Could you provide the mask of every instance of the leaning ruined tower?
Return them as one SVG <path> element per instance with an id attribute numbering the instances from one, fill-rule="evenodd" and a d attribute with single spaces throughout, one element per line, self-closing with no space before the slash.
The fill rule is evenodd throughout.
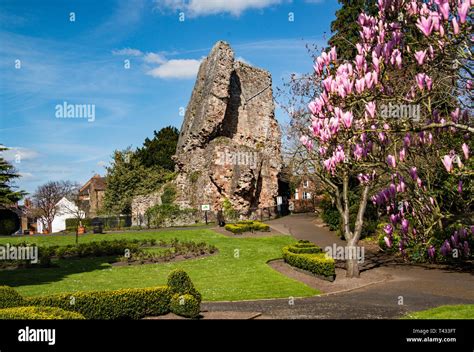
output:
<path id="1" fill-rule="evenodd" d="M 215 44 L 207 58 L 201 63 L 197 78 L 182 126 L 175 156 L 177 176 L 176 180 L 177 192 L 176 202 L 183 208 L 193 208 L 200 209 L 201 204 L 209 204 L 212 212 L 220 209 L 225 199 L 229 200 L 235 210 L 245 216 L 251 216 L 259 208 L 273 207 L 278 193 L 278 176 L 281 166 L 281 134 L 278 123 L 275 118 L 271 76 L 269 72 L 234 59 L 234 53 L 229 44 L 221 41 Z"/>

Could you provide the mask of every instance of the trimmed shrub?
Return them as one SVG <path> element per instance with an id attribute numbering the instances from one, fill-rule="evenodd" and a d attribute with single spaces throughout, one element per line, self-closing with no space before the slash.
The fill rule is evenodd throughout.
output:
<path id="1" fill-rule="evenodd" d="M 292 245 L 288 246 L 288 250 L 293 253 L 297 254 L 306 253 L 321 253 L 322 249 L 313 243 L 307 240 L 301 240 L 296 243 Z"/>
<path id="2" fill-rule="evenodd" d="M 245 221 L 241 221 L 234 223 L 236 224 L 229 224 L 225 225 L 225 229 L 235 234 L 239 234 L 250 231 L 260 231 L 265 232 L 270 231 L 270 229 L 269 225 L 262 223 L 258 221 L 248 220 L 243 220 Z"/>
<path id="3" fill-rule="evenodd" d="M 248 226 L 246 225 L 227 224 L 224 228 L 228 231 L 229 231 L 235 234 L 240 234 L 250 230 Z"/>
<path id="4" fill-rule="evenodd" d="M 64 310 L 59 308 L 49 307 L 40 307 L 28 306 L 26 307 L 20 307 L 8 308 L 0 309 L 0 320 L 60 320 L 64 319 L 73 320 L 85 320 L 84 316 L 78 313 Z"/>
<path id="5" fill-rule="evenodd" d="M 48 258 L 50 259 L 54 257 L 58 258 L 75 257 L 97 257 L 106 256 L 123 255 L 127 249 L 132 253 L 140 252 L 140 245 L 144 245 L 148 242 L 146 240 L 135 242 L 123 240 L 118 240 L 108 241 L 104 240 L 102 241 L 98 241 L 85 243 L 81 243 L 77 245 L 73 244 L 64 246 L 57 246 L 39 247 L 39 255 L 41 264 L 43 264 L 44 259 Z"/>
<path id="6" fill-rule="evenodd" d="M 171 299 L 171 293 L 167 286 L 162 287 L 114 290 L 115 291 L 101 291 L 79 292 L 68 293 L 37 297 L 27 298 L 27 304 L 34 306 L 56 307 L 71 311 L 78 312 L 88 319 L 100 319 L 104 320 L 115 319 L 138 319 L 148 316 L 153 316 L 162 315 L 168 313 Z"/>
<path id="7" fill-rule="evenodd" d="M 170 307 L 170 311 L 178 315 L 190 318 L 195 318 L 199 317 L 200 309 L 200 303 L 193 295 L 189 294 L 184 294 L 182 295 L 178 294 L 174 294 L 171 299 Z"/>
<path id="8" fill-rule="evenodd" d="M 312 272 L 314 274 L 325 277 L 331 279 L 335 278 L 335 262 L 333 258 L 327 257 L 325 253 L 294 253 L 295 247 L 289 246 L 283 247 L 283 258 L 285 262 L 292 266 L 305 270 Z"/>
<path id="9" fill-rule="evenodd" d="M 0 308 L 5 308 L 16 307 L 25 305 L 25 301 L 24 299 L 16 290 L 11 287 L 7 286 L 0 286 Z"/>
<path id="10" fill-rule="evenodd" d="M 309 254 L 314 253 L 321 253 L 322 251 L 323 250 L 319 247 L 315 246 L 313 247 L 289 247 L 289 251 L 296 254 L 309 253 Z"/>
<path id="11" fill-rule="evenodd" d="M 195 288 L 187 273 L 182 270 L 176 269 L 168 277 L 169 286 L 163 286 L 151 288 L 124 289 L 109 291 L 97 291 L 75 292 L 36 297 L 24 298 L 12 288 L 7 286 L 0 286 L 0 309 L 25 307 L 30 309 L 17 311 L 24 315 L 24 319 L 32 319 L 27 314 L 36 312 L 50 316 L 42 319 L 100 319 L 104 320 L 119 319 L 138 319 L 148 316 L 155 316 L 170 313 L 171 300 L 174 295 L 179 299 L 174 304 L 173 312 L 188 317 L 198 317 L 201 295 Z M 75 314 L 62 314 L 61 309 Z M 9 316 L 14 313 L 7 312 Z M 54 311 L 49 309 L 60 309 Z M 11 319 L 6 317 L 2 319 Z"/>
<path id="12" fill-rule="evenodd" d="M 188 274 L 184 270 L 180 269 L 175 269 L 169 274 L 167 284 L 172 294 L 178 294 L 180 295 L 189 294 L 195 297 L 200 304 L 201 300 L 201 295 L 195 288 Z"/>

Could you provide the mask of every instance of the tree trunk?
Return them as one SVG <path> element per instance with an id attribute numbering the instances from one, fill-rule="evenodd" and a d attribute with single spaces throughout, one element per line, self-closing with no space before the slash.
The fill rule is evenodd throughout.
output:
<path id="1" fill-rule="evenodd" d="M 51 234 L 52 232 L 52 221 L 48 221 L 48 233 Z"/>
<path id="2" fill-rule="evenodd" d="M 359 264 L 357 258 L 352 258 L 354 259 L 347 259 L 346 262 L 346 277 L 351 278 L 359 278 L 360 274 L 359 269 Z"/>

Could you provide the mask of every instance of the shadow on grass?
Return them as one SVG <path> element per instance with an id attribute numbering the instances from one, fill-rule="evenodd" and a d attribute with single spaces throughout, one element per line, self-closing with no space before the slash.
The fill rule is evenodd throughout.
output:
<path id="1" fill-rule="evenodd" d="M 433 264 L 429 263 L 418 263 L 406 262 L 400 257 L 394 256 L 393 254 L 381 252 L 370 252 L 365 255 L 365 260 L 360 266 L 360 272 L 362 272 L 376 268 L 383 267 L 409 266 L 422 268 L 426 270 L 439 270 L 451 273 L 467 273 L 474 276 L 474 261 L 470 260 L 455 262 Z M 346 269 L 346 262 L 342 260 L 336 260 L 336 267 L 342 269 Z"/>
<path id="2" fill-rule="evenodd" d="M 108 263 L 116 261 L 116 257 L 78 258 L 57 260 L 52 262 L 55 266 L 47 268 L 35 267 L 23 269 L 4 270 L 0 270 L 0 285 L 6 285 L 12 287 L 16 287 L 30 285 L 41 285 L 47 283 L 57 282 L 72 274 L 88 272 L 110 269 L 111 267 Z"/>

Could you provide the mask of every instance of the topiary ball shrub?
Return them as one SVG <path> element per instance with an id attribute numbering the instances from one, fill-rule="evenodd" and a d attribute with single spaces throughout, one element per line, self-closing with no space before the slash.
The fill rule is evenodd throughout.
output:
<path id="1" fill-rule="evenodd" d="M 201 303 L 201 295 L 195 288 L 188 274 L 184 270 L 180 269 L 175 269 L 169 274 L 167 284 L 172 294 L 177 294 L 182 295 L 189 294 L 195 297 L 198 302 Z"/>
<path id="2" fill-rule="evenodd" d="M 174 313 L 178 315 L 190 318 L 195 318 L 199 317 L 200 309 L 200 303 L 193 295 L 189 294 L 185 294 L 181 295 L 175 293 L 171 299 L 170 306 L 170 310 Z"/>
<path id="3" fill-rule="evenodd" d="M 25 304 L 25 300 L 24 299 L 16 290 L 11 287 L 7 286 L 0 286 L 0 309 L 3 308 L 8 308 L 21 306 Z"/>

